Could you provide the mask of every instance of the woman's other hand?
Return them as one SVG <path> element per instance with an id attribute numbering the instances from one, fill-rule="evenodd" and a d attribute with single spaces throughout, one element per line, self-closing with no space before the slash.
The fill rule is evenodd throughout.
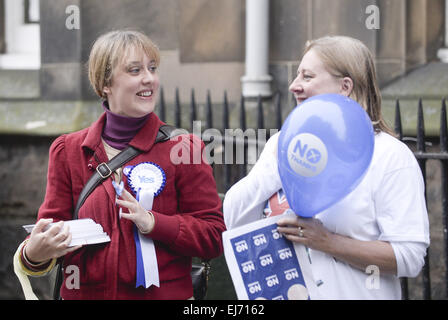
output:
<path id="1" fill-rule="evenodd" d="M 121 217 L 132 221 L 137 227 L 142 234 L 149 234 L 154 227 L 155 222 L 154 217 L 151 212 L 145 210 L 135 198 L 125 189 L 124 189 L 121 196 L 123 200 L 117 199 L 116 201 L 119 206 L 123 207 L 128 209 L 129 213 L 121 213 Z"/>
<path id="2" fill-rule="evenodd" d="M 380 270 L 386 274 L 397 275 L 397 265 L 395 255 L 391 244 L 387 242 L 378 240 L 370 241 L 362 241 L 331 232 L 323 226 L 322 222 L 315 218 L 302 218 L 297 216 L 295 217 L 286 217 L 282 218 L 277 222 L 278 226 L 278 231 L 284 235 L 288 240 L 302 244 L 312 249 L 324 252 L 359 269 L 364 271 L 368 266 L 373 265 L 377 266 Z"/>
<path id="3" fill-rule="evenodd" d="M 283 234 L 288 240 L 299 243 L 316 250 L 327 251 L 333 234 L 324 227 L 321 221 L 315 218 L 302 218 L 298 216 L 293 217 L 289 216 L 290 217 L 281 218 L 277 223 L 279 232 Z"/>

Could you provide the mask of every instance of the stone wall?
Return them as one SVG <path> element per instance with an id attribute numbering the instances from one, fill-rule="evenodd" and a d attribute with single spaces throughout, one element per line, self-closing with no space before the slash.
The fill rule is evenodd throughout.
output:
<path id="1" fill-rule="evenodd" d="M 19 283 L 13 271 L 12 258 L 18 246 L 27 236 L 21 225 L 35 223 L 38 209 L 44 198 L 46 183 L 46 174 L 48 162 L 48 150 L 53 138 L 46 138 L 23 136 L 12 136 L 0 135 L 0 179 L 4 187 L 0 188 L 0 288 L 0 299 L 23 299 L 23 294 Z M 36 293 L 43 298 L 48 298 L 49 286 L 48 279 L 42 278 L 33 282 L 37 288 Z"/>

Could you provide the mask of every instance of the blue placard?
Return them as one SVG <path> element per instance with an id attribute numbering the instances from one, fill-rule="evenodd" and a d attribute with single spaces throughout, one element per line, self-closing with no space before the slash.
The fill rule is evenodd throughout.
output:
<path id="1" fill-rule="evenodd" d="M 261 299 L 277 300 L 298 299 L 309 299 L 309 295 L 293 244 L 282 236 L 277 230 L 276 225 L 269 225 L 269 226 L 246 233 L 230 240 L 234 253 L 244 284 L 245 289 L 250 300 Z"/>

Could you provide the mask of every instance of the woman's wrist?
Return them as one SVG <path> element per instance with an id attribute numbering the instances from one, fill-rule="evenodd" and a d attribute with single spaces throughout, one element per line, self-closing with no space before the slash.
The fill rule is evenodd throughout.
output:
<path id="1" fill-rule="evenodd" d="M 19 251 L 17 256 L 18 262 L 22 270 L 26 275 L 33 276 L 41 276 L 46 274 L 51 271 L 56 263 L 57 259 L 51 259 L 47 261 L 41 263 L 35 264 L 26 257 L 24 251 L 26 245 L 29 240 L 25 240 L 20 246 Z"/>
<path id="2" fill-rule="evenodd" d="M 148 215 L 149 221 L 146 228 L 143 230 L 139 228 L 140 233 L 146 235 L 152 232 L 153 228 L 154 228 L 155 220 L 153 213 L 149 210 L 147 211 Z"/>
<path id="3" fill-rule="evenodd" d="M 43 271 L 48 269 L 52 262 L 52 260 L 51 259 L 47 261 L 40 262 L 36 262 L 28 258 L 26 254 L 26 250 L 27 240 L 22 247 L 21 250 L 19 259 L 21 260 L 21 263 L 24 268 L 30 272 L 34 273 L 37 272 L 39 273 Z"/>
<path id="4" fill-rule="evenodd" d="M 27 244 L 25 244 L 23 248 L 23 257 L 26 263 L 34 267 L 38 267 L 48 263 L 51 259 L 50 259 L 43 261 L 39 261 L 41 262 L 31 259 L 27 253 Z"/>

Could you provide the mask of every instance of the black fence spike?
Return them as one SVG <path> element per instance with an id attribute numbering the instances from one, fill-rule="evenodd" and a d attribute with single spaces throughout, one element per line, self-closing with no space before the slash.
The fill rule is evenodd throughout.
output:
<path id="1" fill-rule="evenodd" d="M 399 140 L 403 140 L 402 123 L 400 105 L 399 99 L 396 99 L 395 112 L 395 119 L 394 128 L 395 132 L 397 135 Z M 400 279 L 401 284 L 402 298 L 402 299 L 407 300 L 409 300 L 409 295 L 408 278 L 404 277 Z"/>
<path id="2" fill-rule="evenodd" d="M 210 90 L 207 90 L 206 105 L 206 128 L 213 128 L 213 117 L 212 108 L 211 95 Z"/>
<path id="3" fill-rule="evenodd" d="M 264 119 L 263 108 L 263 104 L 261 95 L 259 95 L 257 99 L 257 103 L 258 115 L 257 123 L 258 129 L 264 129 Z"/>
<path id="4" fill-rule="evenodd" d="M 408 282 L 408 278 L 404 277 L 400 278 L 401 289 L 402 295 L 402 300 L 409 300 L 409 293 Z"/>
<path id="5" fill-rule="evenodd" d="M 425 152 L 426 149 L 425 144 L 425 137 L 424 116 L 422 100 L 421 98 L 419 99 L 418 108 L 417 131 L 417 151 L 421 152 Z"/>
<path id="6" fill-rule="evenodd" d="M 246 129 L 246 118 L 245 105 L 245 101 L 244 96 L 241 96 L 240 113 L 240 127 L 243 131 L 243 133 Z"/>
<path id="7" fill-rule="evenodd" d="M 224 93 L 223 104 L 223 131 L 229 128 L 229 110 L 228 101 L 227 92 L 225 89 Z"/>
<path id="8" fill-rule="evenodd" d="M 193 124 L 197 119 L 196 105 L 195 96 L 195 91 L 193 87 L 191 90 L 190 111 L 190 114 L 191 130 L 193 133 Z"/>
<path id="9" fill-rule="evenodd" d="M 239 164 L 239 179 L 245 177 L 247 173 L 246 162 L 247 157 L 246 157 L 248 145 L 247 142 L 247 138 L 248 137 L 244 136 L 244 141 L 239 143 L 244 143 L 243 150 L 244 148 L 243 157 L 243 164 Z M 241 96 L 240 111 L 240 128 L 244 133 L 246 130 L 246 120 L 245 103 L 245 99 L 243 95 Z M 237 147 L 238 149 L 238 144 Z"/>
<path id="10" fill-rule="evenodd" d="M 297 105 L 297 101 L 294 95 L 295 94 L 291 94 L 292 108 L 293 110 Z"/>
<path id="11" fill-rule="evenodd" d="M 160 119 L 164 122 L 166 122 L 166 109 L 164 95 L 164 91 L 162 86 L 160 89 L 160 109 L 159 113 Z"/>
<path id="12" fill-rule="evenodd" d="M 420 98 L 418 104 L 418 109 L 417 132 L 417 153 L 425 153 L 426 150 L 425 141 L 424 111 L 423 108 L 422 98 Z M 425 264 L 422 271 L 423 287 L 423 298 L 426 300 L 431 300 L 431 288 L 429 258 L 429 247 L 427 253 L 425 257 Z M 426 185 L 426 159 L 418 159 L 418 162 Z M 425 197 L 427 200 L 426 193 L 427 189 L 425 187 Z"/>
<path id="13" fill-rule="evenodd" d="M 444 239 L 445 261 L 445 265 L 448 265 L 448 160 L 441 160 L 441 195 L 442 207 L 443 227 Z M 440 128 L 440 150 L 442 154 L 448 152 L 447 141 L 447 130 L 446 97 L 442 101 L 441 113 Z M 445 294 L 448 298 L 448 267 L 445 271 Z"/>
<path id="14" fill-rule="evenodd" d="M 232 143 L 231 150 L 230 154 L 227 153 L 228 145 L 225 139 L 222 143 L 224 152 L 223 158 L 224 160 L 224 164 L 223 168 L 224 172 L 224 186 L 225 190 L 229 189 L 231 185 L 231 177 L 232 167 L 229 163 L 231 163 L 233 159 L 233 155 L 234 143 Z M 222 132 L 223 132 L 225 137 L 225 130 L 229 128 L 229 110 L 227 92 L 225 89 L 224 93 L 223 104 L 223 128 Z"/>
<path id="15" fill-rule="evenodd" d="M 277 94 L 275 96 L 275 107 L 277 116 L 276 119 L 276 127 L 279 131 L 281 129 L 282 123 L 282 119 L 281 100 L 281 92 L 277 90 Z"/>
<path id="16" fill-rule="evenodd" d="M 395 113 L 395 133 L 399 136 L 397 137 L 401 140 L 403 139 L 402 126 L 401 114 L 400 105 L 399 99 L 396 100 Z"/>
<path id="17" fill-rule="evenodd" d="M 445 97 L 442 101 L 441 115 L 440 128 L 440 146 L 441 152 L 448 152 L 447 139 L 447 123 L 446 104 L 446 99 Z"/>
<path id="18" fill-rule="evenodd" d="M 174 109 L 175 114 L 174 117 L 175 121 L 175 125 L 177 128 L 181 128 L 181 114 L 180 101 L 179 92 L 179 88 L 176 87 L 175 92 L 175 111 Z"/>

